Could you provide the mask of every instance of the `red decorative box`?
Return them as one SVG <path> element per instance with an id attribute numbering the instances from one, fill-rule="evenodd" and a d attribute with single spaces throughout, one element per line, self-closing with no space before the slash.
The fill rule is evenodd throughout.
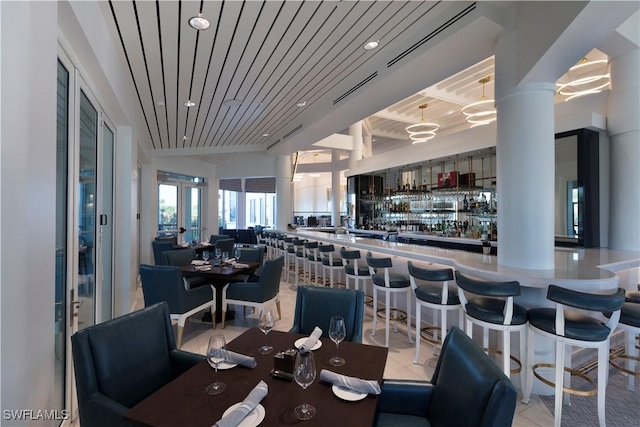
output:
<path id="1" fill-rule="evenodd" d="M 458 183 L 458 171 L 453 171 L 448 173 L 438 173 L 438 188 L 457 187 Z"/>

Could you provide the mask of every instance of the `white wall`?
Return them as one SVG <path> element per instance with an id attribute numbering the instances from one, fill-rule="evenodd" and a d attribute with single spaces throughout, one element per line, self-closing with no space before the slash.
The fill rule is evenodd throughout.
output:
<path id="1" fill-rule="evenodd" d="M 55 216 L 56 148 L 56 70 L 59 41 L 85 81 L 87 87 L 116 128 L 116 161 L 114 173 L 116 179 L 115 252 L 116 314 L 127 312 L 130 305 L 130 290 L 136 275 L 135 257 L 131 256 L 137 245 L 137 236 L 132 232 L 135 228 L 136 199 L 132 172 L 136 167 L 137 147 L 135 142 L 146 139 L 145 132 L 139 132 L 140 115 L 122 67 L 101 14 L 99 2 L 0 2 L 1 81 L 2 97 L 1 150 L 1 262 L 0 283 L 2 343 L 0 351 L 2 362 L 2 409 L 53 409 L 54 346 Z M 28 421 L 27 425 L 48 425 Z M 24 18 L 28 17 L 29 25 L 24 25 Z M 13 425 L 3 420 L 2 425 Z M 32 261 L 37 259 L 37 269 Z"/>
<path id="2" fill-rule="evenodd" d="M 55 255 L 56 111 L 57 6 L 55 2 L 0 2 L 1 101 L 0 167 L 1 223 L 0 297 L 2 409 L 45 409 L 54 407 L 53 394 L 50 389 L 54 379 L 54 299 Z M 20 425 L 3 420 L 2 425 Z M 28 425 L 46 425 L 32 422 Z M 25 26 L 25 16 L 30 24 Z"/>

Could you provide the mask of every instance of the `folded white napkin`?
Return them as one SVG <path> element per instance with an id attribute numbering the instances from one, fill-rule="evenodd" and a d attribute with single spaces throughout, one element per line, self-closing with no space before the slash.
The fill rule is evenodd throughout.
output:
<path id="1" fill-rule="evenodd" d="M 262 379 L 243 401 L 240 406 L 227 415 L 225 416 L 215 423 L 214 427 L 234 427 L 238 425 L 260 402 L 268 393 L 268 386 Z"/>
<path id="2" fill-rule="evenodd" d="M 374 394 L 381 394 L 381 388 L 377 381 L 371 380 L 364 380 L 359 378 L 347 376 L 323 369 L 320 374 L 320 380 L 328 382 L 335 385 L 344 387 L 351 390 L 361 393 Z"/>
<path id="3" fill-rule="evenodd" d="M 248 268 L 249 266 L 248 264 L 240 263 L 236 262 L 235 264 L 234 262 L 234 267 L 237 268 Z"/>
<path id="4" fill-rule="evenodd" d="M 321 336 L 322 335 L 322 331 L 317 325 L 311 334 L 298 349 L 301 353 L 305 353 L 311 350 Z"/>
<path id="5" fill-rule="evenodd" d="M 233 363 L 241 365 L 252 369 L 256 367 L 257 363 L 254 356 L 253 357 L 227 350 L 227 358 L 226 356 L 227 361 Z"/>
<path id="6" fill-rule="evenodd" d="M 232 264 L 236 262 L 236 258 L 230 258 L 226 261 L 228 264 Z"/>
<path id="7" fill-rule="evenodd" d="M 207 262 L 203 260 L 192 260 L 191 263 L 193 265 L 199 266 L 207 264 Z"/>
<path id="8" fill-rule="evenodd" d="M 199 271 L 206 271 L 211 270 L 211 266 L 209 265 L 199 265 L 201 266 L 196 266 L 195 269 Z"/>

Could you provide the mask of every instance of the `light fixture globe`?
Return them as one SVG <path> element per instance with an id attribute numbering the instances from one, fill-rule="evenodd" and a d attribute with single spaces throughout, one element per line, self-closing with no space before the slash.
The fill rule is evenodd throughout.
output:
<path id="1" fill-rule="evenodd" d="M 481 100 L 467 105 L 460 110 L 465 116 L 466 121 L 471 124 L 471 128 L 478 126 L 485 125 L 496 121 L 497 117 L 497 112 L 494 107 L 495 100 L 491 99 L 486 99 L 485 94 L 484 85 L 490 81 L 490 75 L 477 81 L 482 84 L 482 95 Z"/>
<path id="2" fill-rule="evenodd" d="M 205 18 L 203 17 L 201 12 L 196 16 L 190 18 L 188 22 L 191 27 L 197 30 L 206 30 L 210 25 L 209 21 Z"/>
<path id="3" fill-rule="evenodd" d="M 419 109 L 421 109 L 421 122 L 416 124 L 411 125 L 405 128 L 413 144 L 424 142 L 434 138 L 436 135 L 437 130 L 439 130 L 440 126 L 434 123 L 423 123 L 423 116 L 424 110 L 427 106 L 427 104 L 423 104 L 418 106 Z"/>

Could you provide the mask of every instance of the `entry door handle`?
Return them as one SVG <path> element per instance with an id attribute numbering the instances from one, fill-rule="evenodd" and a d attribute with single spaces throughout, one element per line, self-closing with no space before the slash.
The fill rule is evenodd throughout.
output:
<path id="1" fill-rule="evenodd" d="M 73 319 L 74 317 L 78 317 L 79 313 L 79 308 L 83 305 L 84 301 L 85 300 L 76 300 L 75 297 L 75 291 L 73 288 L 71 291 L 71 298 L 69 307 L 70 309 L 69 322 L 70 320 L 70 327 L 73 327 Z"/>

